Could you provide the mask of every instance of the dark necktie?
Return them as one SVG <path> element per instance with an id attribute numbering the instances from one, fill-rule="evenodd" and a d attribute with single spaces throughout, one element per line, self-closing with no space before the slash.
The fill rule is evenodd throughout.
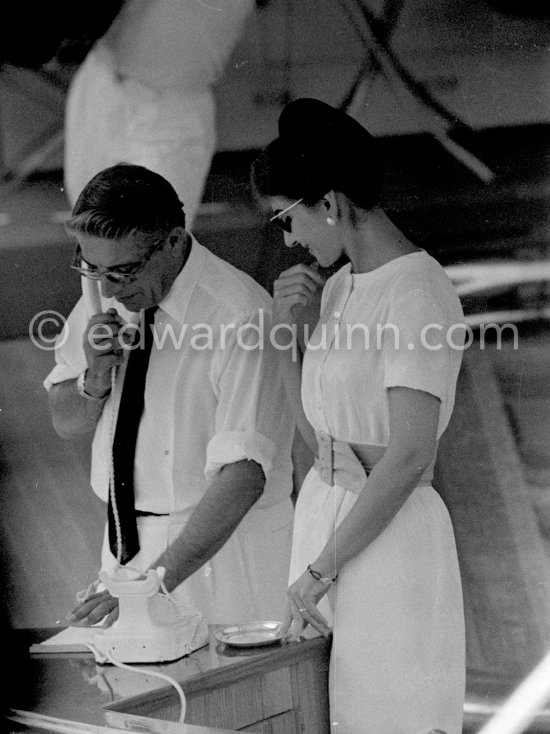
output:
<path id="1" fill-rule="evenodd" d="M 125 564 L 135 556 L 139 550 L 139 545 L 134 500 L 134 466 L 137 435 L 144 405 L 145 382 L 151 347 L 153 342 L 152 327 L 156 307 L 145 310 L 142 315 L 143 332 L 143 343 L 133 348 L 129 355 L 120 403 L 112 450 L 112 455 L 114 478 L 114 492 L 121 533 L 121 552 L 120 563 Z M 108 528 L 110 549 L 114 556 L 118 558 L 118 547 L 115 520 L 110 493 L 109 492 L 108 513 Z M 139 339 L 139 331 L 135 334 Z"/>

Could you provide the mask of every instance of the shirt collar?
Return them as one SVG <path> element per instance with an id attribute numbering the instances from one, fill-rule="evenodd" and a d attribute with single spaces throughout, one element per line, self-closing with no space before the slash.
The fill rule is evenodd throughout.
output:
<path id="1" fill-rule="evenodd" d="M 190 242 L 191 250 L 185 264 L 172 285 L 168 293 L 159 303 L 159 307 L 172 318 L 182 324 L 185 322 L 188 307 L 195 288 L 201 278 L 202 273 L 206 263 L 206 249 L 190 234 L 191 244 Z"/>

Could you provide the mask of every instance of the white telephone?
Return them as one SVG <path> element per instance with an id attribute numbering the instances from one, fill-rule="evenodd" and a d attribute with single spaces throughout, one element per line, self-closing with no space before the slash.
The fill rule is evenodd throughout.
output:
<path id="1" fill-rule="evenodd" d="M 148 570 L 144 575 L 124 567 L 120 567 L 111 575 L 101 571 L 99 576 L 109 593 L 119 599 L 119 618 L 109 627 L 98 630 L 94 636 L 92 649 L 98 662 L 108 662 L 111 657 L 118 662 L 158 662 L 174 660 L 190 653 L 206 644 L 208 633 L 206 622 L 199 612 L 184 612 L 171 596 L 159 593 L 165 569 Z"/>
<path id="2" fill-rule="evenodd" d="M 163 583 L 164 569 L 150 570 L 144 573 L 120 565 L 110 574 L 99 572 L 100 580 L 111 594 L 119 599 L 119 617 L 111 627 L 98 629 L 94 636 L 92 649 L 98 662 L 110 662 L 109 656 L 118 662 L 158 662 L 174 660 L 205 645 L 208 638 L 207 624 L 200 612 L 181 608 L 168 593 L 159 593 Z M 83 294 L 88 298 L 93 313 L 101 313 L 103 309 L 98 282 L 84 277 L 82 281 Z M 115 497 L 111 494 L 112 506 L 116 517 L 117 511 Z"/>

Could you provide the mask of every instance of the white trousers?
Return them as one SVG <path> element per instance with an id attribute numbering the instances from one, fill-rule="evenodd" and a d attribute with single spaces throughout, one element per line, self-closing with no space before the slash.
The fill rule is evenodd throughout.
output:
<path id="1" fill-rule="evenodd" d="M 209 624 L 234 624 L 264 620 L 281 620 L 285 609 L 292 530 L 293 508 L 289 498 L 269 509 L 251 509 L 227 542 L 213 558 L 172 592 L 177 602 L 190 609 L 201 611 Z M 183 529 L 191 511 L 164 516 L 145 516 L 137 518 L 140 544 L 140 552 L 128 563 L 131 567 L 146 571 Z M 106 527 L 104 537 L 102 555 L 102 569 L 109 572 L 118 564 L 109 547 Z"/>
<path id="2" fill-rule="evenodd" d="M 319 608 L 334 627 L 329 680 L 331 731 L 335 734 L 421 734 L 436 728 L 448 734 L 461 734 L 465 683 L 465 639 L 461 583 L 452 527 L 445 505 L 431 486 L 416 488 L 400 511 L 380 536 L 343 567 L 330 594 L 322 598 Z M 353 507 L 358 495 L 337 487 L 330 488 L 320 480 L 318 473 L 311 469 L 300 492 L 296 506 L 290 580 L 295 580 L 318 555 L 334 529 Z"/>
<path id="3" fill-rule="evenodd" d="M 183 203 L 189 229 L 192 224 L 200 202 L 216 144 L 214 95 L 209 87 L 203 90 L 154 89 L 129 78 L 118 78 L 110 52 L 99 42 L 89 53 L 72 80 L 66 105 L 64 171 L 66 193 L 72 207 L 87 181 L 102 169 L 122 161 L 142 165 L 162 175 L 172 184 Z"/>

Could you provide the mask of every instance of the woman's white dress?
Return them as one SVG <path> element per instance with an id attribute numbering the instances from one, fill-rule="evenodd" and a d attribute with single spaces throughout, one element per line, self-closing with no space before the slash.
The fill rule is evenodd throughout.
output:
<path id="1" fill-rule="evenodd" d="M 331 730 L 336 734 L 425 734 L 435 728 L 449 734 L 461 734 L 465 676 L 465 650 L 462 590 L 452 525 L 446 507 L 429 482 L 417 487 L 387 528 L 363 551 L 342 567 L 336 583 L 319 607 L 333 624 L 333 641 L 330 669 Z M 387 446 L 389 431 L 387 388 L 405 386 L 435 394 L 441 402 L 438 438 L 446 428 L 454 405 L 455 386 L 462 355 L 463 317 L 460 303 L 442 267 L 422 250 L 395 259 L 371 272 L 353 275 L 348 264 L 329 280 L 323 293 L 321 319 L 309 341 L 303 364 L 302 398 L 306 414 L 313 427 L 347 443 Z M 290 580 L 294 581 L 319 554 L 334 527 L 351 509 L 358 495 L 341 487 L 324 485 L 316 469 L 311 469 L 299 494 L 296 508 Z"/>

